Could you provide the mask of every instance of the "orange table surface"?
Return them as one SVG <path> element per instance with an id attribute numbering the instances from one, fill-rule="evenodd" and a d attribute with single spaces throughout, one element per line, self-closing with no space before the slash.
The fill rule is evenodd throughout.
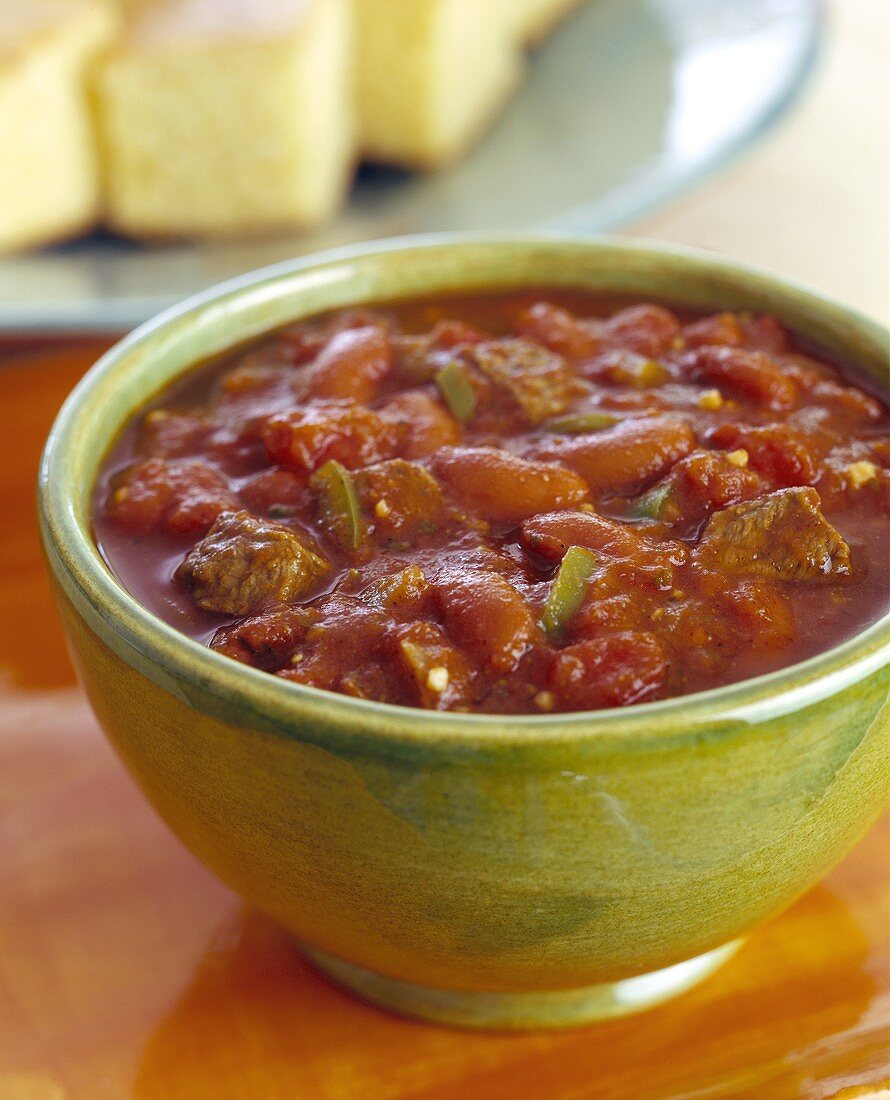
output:
<path id="1" fill-rule="evenodd" d="M 754 935 L 740 953 L 712 979 L 669 1005 L 623 1021 L 561 1033 L 476 1035 L 404 1021 L 355 1001 L 315 973 L 276 924 L 244 904 L 192 859 L 152 812 L 104 740 L 74 679 L 55 614 L 35 530 L 33 487 L 40 446 L 59 403 L 103 344 L 90 340 L 33 347 L 0 345 L 0 517 L 0 1100 L 96 1100 L 134 1097 L 164 1100 L 514 1100 L 800 1098 L 878 1096 L 890 1081 L 890 816 L 882 821 L 822 884 Z"/>

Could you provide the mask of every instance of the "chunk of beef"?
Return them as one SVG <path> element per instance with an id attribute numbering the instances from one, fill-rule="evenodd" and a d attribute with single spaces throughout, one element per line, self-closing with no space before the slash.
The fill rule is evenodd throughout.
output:
<path id="1" fill-rule="evenodd" d="M 713 514 L 704 531 L 697 555 L 702 565 L 733 574 L 762 576 L 786 581 L 827 579 L 850 575 L 852 571 L 850 550 L 840 533 L 823 517 L 819 495 L 813 488 L 782 489 L 757 499 L 733 505 Z"/>
<path id="2" fill-rule="evenodd" d="M 494 387 L 518 406 L 529 423 L 535 425 L 566 410 L 579 392 L 578 381 L 561 356 L 527 339 L 513 338 L 486 341 L 463 349 L 462 358 L 482 373 Z"/>
<path id="3" fill-rule="evenodd" d="M 412 542 L 435 533 L 446 525 L 451 518 L 439 484 L 422 465 L 402 459 L 394 459 L 366 467 L 355 475 L 355 486 L 363 510 L 371 521 L 373 536 L 378 543 Z"/>
<path id="4" fill-rule="evenodd" d="M 305 596 L 328 571 L 329 563 L 307 545 L 294 531 L 282 525 L 256 518 L 246 511 L 221 513 L 207 536 L 192 549 L 178 569 L 176 576 L 189 590 L 195 603 L 202 609 L 235 616 L 246 616 L 273 602 L 291 602 Z"/>

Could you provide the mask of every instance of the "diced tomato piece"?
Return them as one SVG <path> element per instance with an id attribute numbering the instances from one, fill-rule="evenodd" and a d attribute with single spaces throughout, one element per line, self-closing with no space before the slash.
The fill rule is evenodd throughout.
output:
<path id="1" fill-rule="evenodd" d="M 239 494 L 246 508 L 253 512 L 276 518 L 292 514 L 306 505 L 309 496 L 307 479 L 289 470 L 271 468 L 261 472 L 244 484 L 241 488 Z"/>
<path id="2" fill-rule="evenodd" d="M 462 506 L 490 521 L 517 523 L 534 514 L 583 502 L 588 498 L 587 486 L 574 472 L 552 462 L 527 461 L 508 452 L 486 447 L 482 448 L 445 448 L 432 457 L 434 471 Z"/>
<path id="3" fill-rule="evenodd" d="M 220 381 L 220 388 L 227 397 L 235 399 L 245 396 L 253 397 L 257 394 L 270 389 L 285 381 L 289 381 L 295 376 L 292 368 L 248 360 L 224 375 Z"/>
<path id="4" fill-rule="evenodd" d="M 330 690 L 339 690 L 341 680 L 368 663 L 378 663 L 389 653 L 391 620 L 381 611 L 358 598 L 337 593 L 318 599 L 311 609 L 316 619 L 307 629 L 301 643 L 278 674 L 288 680 Z"/>
<path id="5" fill-rule="evenodd" d="M 839 407 L 857 421 L 878 421 L 885 413 L 879 401 L 858 387 L 843 385 L 836 380 L 829 366 L 802 354 L 782 354 L 781 361 L 784 372 L 813 400 L 821 403 L 823 412 L 826 406 L 836 412 Z M 809 407 L 815 411 L 820 409 L 819 405 Z"/>
<path id="6" fill-rule="evenodd" d="M 639 592 L 627 592 L 614 589 L 617 578 L 611 568 L 597 580 L 596 599 L 588 599 L 572 620 L 570 635 L 580 639 L 595 636 L 603 636 L 641 629 L 645 626 L 646 606 L 641 604 Z"/>
<path id="7" fill-rule="evenodd" d="M 659 389 L 641 390 L 627 390 L 606 390 L 598 396 L 597 407 L 603 410 L 628 413 L 638 413 L 644 415 L 653 415 L 663 410 L 667 411 L 671 408 L 670 401 L 665 399 Z"/>
<path id="8" fill-rule="evenodd" d="M 139 451 L 147 455 L 159 458 L 180 458 L 197 453 L 206 439 L 211 427 L 203 416 L 187 413 L 170 412 L 164 409 L 154 409 L 147 413 L 143 419 L 139 431 Z"/>
<path id="9" fill-rule="evenodd" d="M 730 312 L 722 312 L 701 319 L 684 326 L 682 330 L 682 339 L 685 347 L 690 348 L 715 345 L 737 347 L 744 343 L 744 334 L 737 315 Z"/>
<path id="10" fill-rule="evenodd" d="M 641 304 L 628 307 L 613 315 L 605 324 L 605 331 L 613 341 L 646 357 L 658 357 L 672 349 L 681 334 L 681 326 L 676 316 L 669 310 L 655 304 Z"/>
<path id="11" fill-rule="evenodd" d="M 382 666 L 378 663 L 361 666 L 348 672 L 340 678 L 337 690 L 348 696 L 379 702 L 398 703 L 402 701 L 396 674 L 390 666 Z"/>
<path id="12" fill-rule="evenodd" d="M 299 365 L 311 362 L 319 353 L 324 346 L 327 340 L 326 334 L 316 329 L 307 329 L 303 324 L 299 324 L 284 330 L 278 334 L 278 346 L 281 350 L 283 357 L 293 365 Z"/>
<path id="13" fill-rule="evenodd" d="M 209 529 L 221 511 L 238 506 L 225 478 L 214 469 L 197 461 L 151 458 L 130 467 L 116 478 L 107 505 L 107 515 L 124 529 L 135 534 L 143 534 L 163 528 L 176 534 L 202 533 Z"/>
<path id="14" fill-rule="evenodd" d="M 210 643 L 211 648 L 241 662 L 271 671 L 276 670 L 284 665 L 298 644 L 304 640 L 307 629 L 312 625 L 317 616 L 311 609 L 289 605 L 283 605 L 270 608 L 257 615 L 217 631 Z"/>
<path id="15" fill-rule="evenodd" d="M 453 349 L 464 344 L 472 345 L 481 342 L 490 338 L 488 334 L 479 329 L 459 320 L 444 319 L 437 322 L 431 331 L 431 341 L 435 346 L 445 349 Z"/>
<path id="16" fill-rule="evenodd" d="M 788 348 L 789 343 L 787 331 L 778 319 L 770 315 L 759 315 L 754 317 L 744 317 L 741 322 L 744 335 L 744 347 L 772 353 L 784 353 Z"/>
<path id="17" fill-rule="evenodd" d="M 410 618 L 423 614 L 431 601 L 433 589 L 420 567 L 415 564 L 402 569 L 395 573 L 390 573 L 377 579 L 362 592 L 362 598 L 399 616 Z"/>
<path id="18" fill-rule="evenodd" d="M 668 665 L 666 656 L 656 637 L 649 632 L 624 632 L 571 645 L 556 653 L 550 670 L 550 686 L 556 696 L 561 709 L 584 710 L 626 705 L 654 697 L 665 683 Z"/>
<path id="19" fill-rule="evenodd" d="M 400 451 L 403 457 L 410 459 L 426 457 L 442 447 L 456 444 L 462 435 L 460 425 L 438 400 L 422 389 L 404 391 L 389 399 L 378 411 L 381 416 L 396 426 L 400 434 Z"/>
<path id="20" fill-rule="evenodd" d="M 699 451 L 680 461 L 672 470 L 668 480 L 676 488 L 678 509 L 686 520 L 701 519 L 715 509 L 743 500 L 751 499 L 763 490 L 763 482 L 756 472 L 747 466 L 741 466 L 727 458 L 725 454 Z"/>
<path id="21" fill-rule="evenodd" d="M 398 437 L 394 426 L 370 409 L 341 402 L 319 402 L 291 412 L 270 417 L 263 428 L 262 436 L 271 459 L 280 465 L 293 470 L 311 472 L 332 458 L 348 468 L 352 469 L 393 457 L 397 450 Z"/>
<path id="22" fill-rule="evenodd" d="M 573 360 L 584 359 L 596 353 L 603 345 L 600 322 L 581 320 L 566 310 L 547 302 L 538 302 L 520 313 L 517 322 L 517 330 L 520 334 L 528 336 L 547 347 Z"/>
<path id="23" fill-rule="evenodd" d="M 778 411 L 788 410 L 796 405 L 798 394 L 797 387 L 792 379 L 783 372 L 780 365 L 764 352 L 725 347 L 702 346 L 680 356 L 679 361 L 682 368 L 696 381 L 707 381 L 762 406 Z"/>
<path id="24" fill-rule="evenodd" d="M 772 584 L 753 581 L 744 581 L 725 589 L 718 597 L 728 610 L 748 644 L 758 651 L 779 649 L 789 644 L 794 639 L 795 629 L 794 615 L 790 602 Z"/>
<path id="25" fill-rule="evenodd" d="M 449 710 L 467 706 L 471 701 L 472 670 L 464 654 L 449 641 L 439 626 L 428 622 L 414 622 L 395 631 L 396 649 L 395 654 L 401 668 L 413 683 L 420 704 L 428 709 Z"/>
<path id="26" fill-rule="evenodd" d="M 868 421 L 878 421 L 885 414 L 880 403 L 860 389 L 841 385 L 830 379 L 823 379 L 814 385 L 812 392 L 814 398 L 832 405 L 840 406 L 857 419 Z"/>
<path id="27" fill-rule="evenodd" d="M 584 364 L 581 373 L 586 378 L 617 385 L 625 385 L 644 390 L 659 386 L 669 380 L 670 374 L 665 366 L 652 358 L 628 349 L 612 349 L 604 352 Z"/>
<path id="28" fill-rule="evenodd" d="M 781 356 L 780 361 L 785 372 L 792 378 L 803 392 L 810 393 L 819 382 L 832 377 L 832 372 L 828 365 L 815 360 L 808 356 L 796 353 L 786 353 Z"/>
<path id="29" fill-rule="evenodd" d="M 890 445 L 878 438 L 870 442 L 856 441 L 834 447 L 825 457 L 816 486 L 825 509 L 843 508 L 856 501 L 867 501 L 875 513 L 890 511 Z"/>
<path id="30" fill-rule="evenodd" d="M 749 466 L 781 487 L 814 484 L 819 472 L 818 456 L 812 453 L 810 441 L 792 426 L 787 424 L 774 424 L 761 427 L 752 427 L 736 423 L 727 423 L 718 427 L 710 434 L 709 441 L 713 446 L 730 451 L 741 449 L 747 451 Z"/>

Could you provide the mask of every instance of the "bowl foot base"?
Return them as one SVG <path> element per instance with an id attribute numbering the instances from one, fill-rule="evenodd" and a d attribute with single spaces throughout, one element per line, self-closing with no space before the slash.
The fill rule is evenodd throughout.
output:
<path id="1" fill-rule="evenodd" d="M 304 944 L 300 948 L 314 964 L 336 983 L 370 1002 L 402 1015 L 467 1028 L 512 1030 L 568 1027 L 608 1020 L 653 1007 L 685 991 L 706 978 L 735 952 L 743 941 L 739 939 L 693 958 L 665 968 L 626 979 L 576 988 L 542 992 L 504 993 L 450 990 L 424 986 L 384 976 L 349 963 Z"/>

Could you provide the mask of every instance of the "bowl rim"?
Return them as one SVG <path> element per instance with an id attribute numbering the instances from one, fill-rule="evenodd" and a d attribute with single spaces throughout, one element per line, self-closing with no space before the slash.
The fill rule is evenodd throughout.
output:
<path id="1" fill-rule="evenodd" d="M 759 676 L 699 692 L 621 708 L 546 714 L 487 714 L 442 712 L 363 700 L 285 680 L 227 658 L 165 623 L 130 595 L 103 560 L 95 542 L 81 527 L 66 475 L 66 454 L 78 419 L 89 405 L 98 383 L 122 369 L 128 356 L 182 322 L 256 292 L 330 269 L 374 260 L 385 254 L 421 255 L 429 250 L 548 249 L 568 255 L 602 250 L 673 262 L 688 270 L 726 276 L 767 290 L 782 302 L 794 301 L 822 311 L 850 327 L 874 347 L 890 346 L 890 333 L 878 323 L 799 282 L 700 250 L 638 238 L 633 240 L 548 233 L 524 234 L 447 233 L 393 238 L 340 248 L 260 268 L 205 290 L 160 313 L 114 344 L 76 384 L 57 415 L 42 454 L 38 479 L 38 514 L 44 547 L 52 571 L 127 649 L 141 656 L 140 670 L 158 683 L 192 682 L 238 708 L 239 714 L 265 717 L 264 726 L 290 739 L 304 739 L 306 719 L 318 718 L 324 731 L 320 744 L 335 740 L 456 746 L 544 745 L 613 738 L 629 744 L 676 738 L 692 739 L 787 714 L 815 704 L 890 665 L 890 611 L 852 637 L 815 656 Z M 136 404 L 117 429 L 139 409 Z"/>

